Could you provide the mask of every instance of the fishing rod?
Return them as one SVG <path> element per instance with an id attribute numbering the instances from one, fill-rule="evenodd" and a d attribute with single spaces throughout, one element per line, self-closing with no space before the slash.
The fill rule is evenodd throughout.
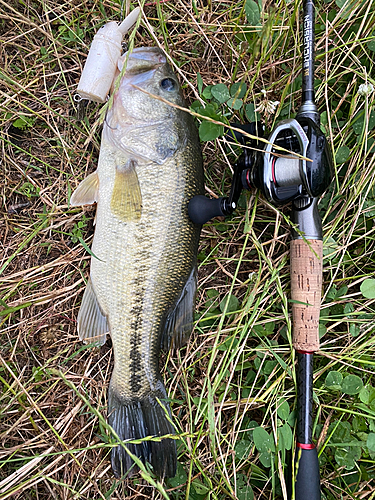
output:
<path id="1" fill-rule="evenodd" d="M 309 500 L 321 499 L 318 455 L 313 440 L 313 355 L 319 348 L 319 322 L 322 280 L 323 243 L 322 224 L 317 205 L 320 197 L 330 184 L 333 174 L 331 154 L 328 142 L 320 128 L 320 116 L 315 103 L 314 82 L 314 35 L 315 13 L 314 0 L 303 0 L 302 102 L 295 119 L 282 120 L 272 132 L 265 147 L 260 146 L 261 142 L 254 140 L 247 141 L 246 136 L 236 131 L 234 135 L 239 142 L 258 149 L 257 152 L 246 147 L 235 166 L 230 196 L 211 200 L 202 196 L 194 197 L 189 204 L 189 215 L 194 222 L 202 224 L 217 215 L 228 216 L 235 210 L 242 189 L 259 188 L 270 203 L 280 207 L 292 201 L 292 220 L 294 225 L 290 247 L 293 346 L 297 355 L 297 399 L 296 458 L 292 465 L 293 475 L 288 495 L 290 499 L 301 500 L 308 496 Z M 249 124 L 241 126 L 244 131 L 254 135 L 259 124 Z M 277 146 L 287 149 L 291 153 L 281 156 Z"/>

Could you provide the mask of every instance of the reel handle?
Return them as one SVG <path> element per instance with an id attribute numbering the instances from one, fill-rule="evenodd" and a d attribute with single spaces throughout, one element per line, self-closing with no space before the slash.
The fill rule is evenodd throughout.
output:
<path id="1" fill-rule="evenodd" d="M 196 195 L 189 201 L 188 208 L 188 213 L 191 220 L 197 224 L 204 224 L 214 217 L 219 216 L 228 216 L 232 214 L 236 208 L 242 189 L 249 189 L 249 186 L 243 174 L 252 166 L 255 160 L 253 153 L 250 148 L 245 148 L 233 168 L 233 176 L 229 196 L 211 199 L 207 198 L 202 195 Z M 247 137 L 239 131 L 230 129 L 225 133 L 228 140 L 234 140 L 243 145 L 247 144 L 254 147 L 259 147 L 258 140 L 247 141 Z M 251 135 L 257 134 L 259 137 L 263 137 L 263 128 L 260 122 L 251 122 L 253 123 L 241 124 L 234 123 L 235 127 Z"/>

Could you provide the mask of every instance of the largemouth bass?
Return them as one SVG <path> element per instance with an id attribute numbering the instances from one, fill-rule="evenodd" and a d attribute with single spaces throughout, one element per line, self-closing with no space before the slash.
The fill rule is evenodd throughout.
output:
<path id="1" fill-rule="evenodd" d="M 90 276 L 78 316 L 78 331 L 81 340 L 105 344 L 107 332 L 111 335 L 114 354 L 114 367 L 108 393 L 108 421 L 121 440 L 141 439 L 150 436 L 163 436 L 174 433 L 166 392 L 159 369 L 159 356 L 161 345 L 178 347 L 186 341 L 192 327 L 196 284 L 196 259 L 200 230 L 188 217 L 187 204 L 192 197 L 203 192 L 202 158 L 196 128 L 190 115 L 153 97 L 158 96 L 174 104 L 185 106 L 178 81 L 160 50 L 155 48 L 137 48 L 129 55 L 125 73 L 104 122 L 98 168 L 78 186 L 71 199 L 71 205 L 97 204 L 96 225 L 92 249 Z M 127 445 L 129 450 L 144 462 L 149 462 L 159 477 L 174 477 L 176 470 L 176 448 L 174 439 L 166 438 L 159 442 L 146 440 L 139 444 Z M 116 446 L 111 453 L 112 468 L 117 478 L 136 468 L 123 446 Z"/>

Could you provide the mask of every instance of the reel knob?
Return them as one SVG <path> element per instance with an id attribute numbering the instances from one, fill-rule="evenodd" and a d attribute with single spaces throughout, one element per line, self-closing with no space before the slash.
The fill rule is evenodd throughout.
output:
<path id="1" fill-rule="evenodd" d="M 196 195 L 189 201 L 188 208 L 188 213 L 191 220 L 196 224 L 203 224 L 207 222 L 211 219 L 216 216 L 225 216 L 230 215 L 237 206 L 233 203 L 230 205 L 227 198 L 222 197 L 218 198 L 210 199 L 202 195 Z"/>

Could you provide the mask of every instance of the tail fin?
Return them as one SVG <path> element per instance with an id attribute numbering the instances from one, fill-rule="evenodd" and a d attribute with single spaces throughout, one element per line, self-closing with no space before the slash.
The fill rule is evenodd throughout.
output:
<path id="1" fill-rule="evenodd" d="M 165 408 L 170 415 L 169 405 L 163 401 L 166 397 L 165 389 L 150 393 L 141 399 L 127 399 L 122 397 L 110 386 L 109 390 L 108 413 L 108 422 L 122 441 L 140 439 L 149 436 L 163 436 L 169 434 L 174 434 L 173 426 L 168 420 L 165 413 Z M 176 473 L 177 460 L 176 445 L 174 440 L 166 438 L 159 442 L 153 441 L 144 441 L 140 444 L 125 444 L 132 453 L 141 459 L 143 463 L 148 462 L 152 465 L 155 473 L 159 477 L 173 477 Z M 137 471 L 137 467 L 125 449 L 121 445 L 112 449 L 111 456 L 112 468 L 116 477 L 121 477 L 130 470 L 130 475 Z"/>

